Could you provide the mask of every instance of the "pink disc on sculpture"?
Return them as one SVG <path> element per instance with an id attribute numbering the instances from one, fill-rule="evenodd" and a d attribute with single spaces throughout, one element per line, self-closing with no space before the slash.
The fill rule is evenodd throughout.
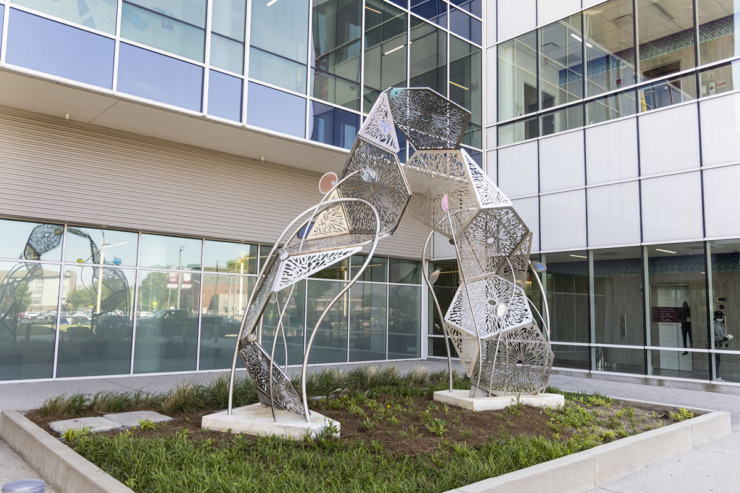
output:
<path id="1" fill-rule="evenodd" d="M 336 184 L 338 180 L 337 174 L 333 172 L 328 172 L 321 177 L 319 183 L 319 189 L 320 193 L 325 194 L 329 192 Z"/>
<path id="2" fill-rule="evenodd" d="M 443 211 L 446 212 L 448 211 L 449 207 L 449 197 L 446 195 L 445 194 L 441 200 L 441 206 Z"/>

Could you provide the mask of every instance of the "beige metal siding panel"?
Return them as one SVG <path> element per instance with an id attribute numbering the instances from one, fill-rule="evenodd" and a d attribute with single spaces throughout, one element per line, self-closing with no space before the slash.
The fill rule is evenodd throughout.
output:
<path id="1" fill-rule="evenodd" d="M 32 218 L 156 232 L 271 243 L 295 216 L 321 199 L 317 187 L 319 175 L 311 172 L 111 130 L 13 110 L 0 112 L 0 215 Z M 381 241 L 377 254 L 403 257 L 418 258 L 426 235 L 424 227 L 407 217 L 396 236 Z"/>

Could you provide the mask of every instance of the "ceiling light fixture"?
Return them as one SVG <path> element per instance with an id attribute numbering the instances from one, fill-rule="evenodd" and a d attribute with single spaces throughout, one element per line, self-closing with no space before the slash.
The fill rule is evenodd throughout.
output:
<path id="1" fill-rule="evenodd" d="M 272 5 L 278 1 L 279 0 L 271 0 L 265 5 L 268 7 L 272 6 Z"/>
<path id="2" fill-rule="evenodd" d="M 382 12 L 378 10 L 372 8 L 368 6 L 365 6 L 366 9 L 379 14 L 382 14 Z"/>
<path id="3" fill-rule="evenodd" d="M 589 258 L 587 256 L 572 254 L 568 255 L 571 257 L 585 259 Z"/>
<path id="4" fill-rule="evenodd" d="M 404 44 L 402 44 L 388 51 L 383 53 L 384 56 L 386 56 L 390 54 L 403 48 L 404 46 Z"/>
<path id="5" fill-rule="evenodd" d="M 467 91 L 470 89 L 466 87 L 452 81 L 450 81 L 450 84 L 452 84 L 458 87 Z"/>
<path id="6" fill-rule="evenodd" d="M 672 251 L 663 249 L 656 248 L 655 250 L 661 252 L 672 254 L 676 254 L 677 253 L 676 251 Z"/>

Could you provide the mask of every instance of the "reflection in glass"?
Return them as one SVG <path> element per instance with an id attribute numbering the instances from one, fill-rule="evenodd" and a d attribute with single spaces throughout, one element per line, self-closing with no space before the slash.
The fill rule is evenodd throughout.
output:
<path id="1" fill-rule="evenodd" d="M 142 234 L 141 239 L 141 254 L 140 267 L 167 268 L 183 270 L 199 270 L 201 262 L 201 249 L 202 241 L 196 239 L 148 234 Z"/>
<path id="2" fill-rule="evenodd" d="M 305 0 L 255 0 L 251 2 L 252 8 L 251 14 L 249 76 L 262 81 L 305 94 L 306 84 L 309 3 Z"/>
<path id="3" fill-rule="evenodd" d="M 214 33 L 211 36 L 211 48 L 210 65 L 219 68 L 239 74 L 243 74 L 244 56 L 244 44 L 221 36 Z"/>
<path id="4" fill-rule="evenodd" d="M 673 0 L 669 6 L 653 0 L 637 0 L 639 53 L 640 81 L 661 77 L 683 70 L 692 68 L 696 65 L 694 48 L 695 42 L 693 0 Z"/>
<path id="5" fill-rule="evenodd" d="M 463 139 L 463 143 L 475 147 L 482 147 L 481 127 L 482 123 L 482 74 L 481 50 L 470 44 L 451 36 L 450 41 L 450 65 L 449 69 L 450 75 L 449 98 L 458 104 L 471 111 L 471 119 Z"/>
<path id="6" fill-rule="evenodd" d="M 280 292 L 279 299 L 279 308 L 285 312 L 282 322 L 288 349 L 288 364 L 293 365 L 302 364 L 304 353 L 305 324 L 306 304 L 305 300 L 306 286 L 306 280 L 295 284 L 291 294 L 291 288 L 287 288 Z M 272 351 L 272 346 L 279 316 L 277 303 L 269 303 L 266 309 L 262 324 L 263 336 L 263 345 L 268 352 Z M 285 346 L 282 335 L 278 334 L 277 344 L 275 351 L 275 358 L 279 365 L 285 365 Z M 347 354 L 345 349 L 342 354 Z"/>
<path id="7" fill-rule="evenodd" d="M 571 342 L 588 342 L 588 297 L 589 293 L 587 252 L 583 251 L 574 252 L 550 253 L 543 255 L 543 261 L 547 266 L 547 270 L 544 276 L 551 321 L 551 337 L 552 341 Z"/>
<path id="8" fill-rule="evenodd" d="M 433 285 L 434 293 L 439 303 L 442 314 L 446 313 L 451 303 L 459 284 L 458 268 L 456 260 L 444 260 L 431 263 L 429 270 L 429 276 L 438 269 L 440 273 L 437 280 Z M 444 343 L 443 321 L 440 318 L 431 296 L 429 296 L 427 321 L 428 320 L 427 334 L 431 336 L 429 344 L 430 356 L 446 357 L 447 354 Z M 450 355 L 457 357 L 456 349 L 450 344 Z"/>
<path id="9" fill-rule="evenodd" d="M 733 351 L 740 351 L 740 304 L 734 301 L 738 299 L 736 294 L 740 285 L 740 240 L 719 240 L 709 242 L 708 248 L 711 254 L 711 289 L 710 298 L 714 301 L 709 311 L 713 318 L 715 310 L 722 310 L 724 314 L 725 332 L 734 336 L 732 340 L 719 344 L 714 337 L 714 319 L 712 323 L 712 349 L 719 349 Z M 719 377 L 729 381 L 740 381 L 740 361 L 735 355 L 721 354 L 720 359 Z"/>
<path id="10" fill-rule="evenodd" d="M 113 0 L 57 0 L 53 1 L 43 0 L 14 0 L 13 3 L 74 23 L 111 34 L 115 32 L 117 2 Z"/>
<path id="11" fill-rule="evenodd" d="M 329 311 L 318 328 L 309 357 L 309 364 L 343 362 L 347 362 L 347 330 L 348 298 L 346 292 L 334 305 Z M 308 280 L 307 307 L 307 341 L 323 311 L 344 286 L 343 282 L 330 281 Z"/>
<path id="12" fill-rule="evenodd" d="M 314 97 L 359 111 L 362 38 L 362 2 L 354 0 L 313 0 L 312 23 L 313 28 L 312 93 Z"/>
<path id="13" fill-rule="evenodd" d="M 581 103 L 573 106 L 543 114 L 541 117 L 541 135 L 543 136 L 576 128 L 583 126 L 583 107 Z"/>
<path id="14" fill-rule="evenodd" d="M 136 328 L 134 356 L 134 373 L 166 372 L 177 371 L 191 371 L 196 369 L 197 338 L 198 330 L 198 314 L 200 310 L 200 287 L 201 275 L 187 272 L 153 272 L 141 271 L 139 275 Z"/>
<path id="15" fill-rule="evenodd" d="M 586 105 L 587 125 L 597 123 L 635 114 L 637 110 L 636 111 L 635 90 L 630 90 L 589 101 Z"/>
<path id="16" fill-rule="evenodd" d="M 691 74 L 686 76 L 654 83 L 640 88 L 640 111 L 644 112 L 654 109 L 668 106 L 691 100 L 696 99 L 696 81 L 695 74 Z"/>
<path id="17" fill-rule="evenodd" d="M 612 0 L 605 4 L 599 5 L 583 12 L 587 68 L 587 96 L 593 96 L 608 91 L 635 84 L 635 57 L 632 0 Z"/>
<path id="18" fill-rule="evenodd" d="M 740 7 L 736 0 L 698 0 L 700 49 L 699 58 L 702 65 L 740 55 L 740 38 L 736 33 L 740 31 Z"/>
<path id="19" fill-rule="evenodd" d="M 253 274 L 257 274 L 257 245 L 241 243 L 222 242 L 210 240 L 206 240 L 204 246 L 204 270 L 224 273 Z"/>
<path id="20" fill-rule="evenodd" d="M 349 280 L 348 274 L 349 259 L 346 258 L 327 267 L 326 268 L 311 275 L 311 278 L 338 280 Z"/>
<path id="21" fill-rule="evenodd" d="M 533 117 L 510 123 L 498 126 L 498 142 L 499 146 L 510 144 L 537 137 L 539 134 L 539 117 L 533 115 Z"/>
<path id="22" fill-rule="evenodd" d="M 701 97 L 704 97 L 731 91 L 740 88 L 740 59 L 728 64 L 719 66 L 712 69 L 700 72 Z"/>
<path id="23" fill-rule="evenodd" d="M 55 340 L 60 280 L 60 266 L 27 262 L 22 263 L 0 262 L 0 380 L 8 380 L 42 378 L 51 378 Z M 70 283 L 65 279 L 65 289 L 70 289 Z"/>
<path id="24" fill-rule="evenodd" d="M 560 368 L 565 368 L 587 370 L 589 369 L 589 348 L 585 346 L 576 346 L 557 344 L 553 344 L 552 349 L 554 353 L 554 358 L 553 367 Z"/>
<path id="25" fill-rule="evenodd" d="M 246 0 L 213 0 L 212 5 L 211 34 L 211 42 L 210 65 L 237 73 L 243 73 Z"/>
<path id="26" fill-rule="evenodd" d="M 421 286 L 397 286 L 391 285 L 389 289 L 388 322 L 388 359 L 418 358 L 421 354 L 420 338 L 421 332 Z"/>
<path id="27" fill-rule="evenodd" d="M 410 70 L 410 87 L 429 87 L 446 96 L 447 78 L 447 34 L 434 26 L 416 18 L 412 17 L 411 22 Z"/>
<path id="28" fill-rule="evenodd" d="M 376 282 L 387 282 L 387 271 L 388 259 L 383 257 L 373 257 L 365 270 L 359 280 L 361 281 Z M 362 255 L 355 255 L 351 257 L 351 267 L 352 269 L 351 276 L 355 276 L 366 260 L 366 256 Z"/>
<path id="29" fill-rule="evenodd" d="M 406 83 L 407 25 L 407 14 L 400 10 L 380 0 L 367 0 L 365 10 L 365 52 L 364 65 L 365 83 L 363 111 L 368 112 L 376 100 L 381 91 L 392 86 L 405 87 Z"/>
<path id="30" fill-rule="evenodd" d="M 242 105 L 243 83 L 242 79 L 224 74 L 214 70 L 210 70 L 210 75 L 208 93 L 208 114 L 236 121 L 241 121 L 242 117 Z"/>
<path id="31" fill-rule="evenodd" d="M 540 64 L 539 68 L 540 90 L 540 108 L 544 109 L 578 100 L 583 98 L 583 48 L 581 28 L 581 15 L 577 14 L 544 27 L 540 29 L 539 45 L 540 49 Z"/>
<path id="32" fill-rule="evenodd" d="M 118 90 L 125 93 L 195 111 L 201 111 L 203 78 L 203 68 L 199 66 L 124 43 L 120 43 L 119 55 Z"/>
<path id="33" fill-rule="evenodd" d="M 0 219 L 0 258 L 16 259 L 23 258 L 27 259 L 57 261 L 61 259 L 61 246 L 64 229 L 63 225 L 7 220 Z"/>
<path id="34" fill-rule="evenodd" d="M 357 283 L 350 288 L 350 318 L 349 361 L 363 361 L 384 360 L 386 351 L 386 306 L 387 286 L 378 284 Z"/>
<path id="35" fill-rule="evenodd" d="M 605 371 L 621 373 L 628 373 L 641 375 L 645 374 L 644 352 L 643 348 L 630 349 L 626 348 L 604 347 L 591 347 L 592 355 L 593 369 L 597 371 Z"/>
<path id="36" fill-rule="evenodd" d="M 675 351 L 651 351 L 652 374 L 668 376 L 683 376 L 692 377 L 698 371 L 703 379 L 709 374 L 706 357 L 698 353 L 686 351 L 689 349 L 705 349 L 707 344 L 706 265 L 703 244 L 699 242 L 667 245 L 653 245 L 645 247 L 648 258 L 649 290 L 649 313 L 650 329 L 648 333 L 648 345 L 675 348 Z"/>
<path id="37" fill-rule="evenodd" d="M 538 110 L 537 93 L 537 81 L 536 32 L 533 31 L 498 45 L 498 117 L 499 121 L 505 120 L 531 113 Z M 529 135 L 524 138 L 536 137 L 536 135 Z"/>
<path id="38" fill-rule="evenodd" d="M 593 342 L 607 344 L 644 346 L 643 326 L 642 267 L 641 248 L 637 247 L 593 251 L 594 263 L 594 315 Z M 642 354 L 640 354 L 639 361 L 633 363 L 642 365 Z M 609 370 L 609 368 L 596 368 L 597 369 Z"/>
<path id="39" fill-rule="evenodd" d="M 479 45 L 482 44 L 482 25 L 481 21 L 470 16 L 461 10 L 451 7 L 450 10 L 450 31 L 458 35 Z"/>
<path id="40" fill-rule="evenodd" d="M 389 260 L 389 282 L 393 283 L 414 284 L 421 284 L 421 263 L 413 260 L 393 259 L 393 258 Z"/>
<path id="41" fill-rule="evenodd" d="M 413 13 L 433 22 L 445 28 L 447 27 L 447 4 L 441 0 L 411 0 L 411 4 L 410 8 Z"/>
<path id="42" fill-rule="evenodd" d="M 133 324 L 133 307 L 135 271 L 131 269 L 103 268 L 101 277 L 99 267 L 89 266 L 69 266 L 65 269 L 63 281 L 65 288 L 62 303 L 62 316 L 60 320 L 60 337 L 57 367 L 57 377 L 65 377 L 116 374 L 128 374 L 130 370 L 131 345 Z"/>
<path id="43" fill-rule="evenodd" d="M 121 34 L 123 38 L 191 59 L 200 62 L 204 62 L 205 30 L 205 0 L 191 0 L 187 2 L 173 2 L 165 0 L 125 0 L 122 7 Z"/>
<path id="44" fill-rule="evenodd" d="M 108 89 L 112 89 L 113 70 L 114 40 L 11 8 L 7 37 L 6 62 Z"/>
<path id="45" fill-rule="evenodd" d="M 450 3 L 456 5 L 465 10 L 479 17 L 483 16 L 482 15 L 482 0 L 450 0 Z"/>
<path id="46" fill-rule="evenodd" d="M 106 265 L 114 265 L 135 266 L 137 259 L 138 237 L 137 233 L 104 229 L 88 228 L 69 226 L 67 230 L 65 253 L 65 262 L 88 263 L 98 263 Z"/>
<path id="47" fill-rule="evenodd" d="M 230 368 L 232 361 L 242 317 L 254 284 L 255 278 L 251 276 L 244 276 L 209 274 L 204 274 L 203 281 L 200 351 L 200 370 Z"/>
<path id="48" fill-rule="evenodd" d="M 359 130 L 360 122 L 360 115 L 317 102 L 313 102 L 309 105 L 310 115 L 309 121 L 310 127 L 311 140 L 347 149 L 351 148 Z"/>
<path id="49" fill-rule="evenodd" d="M 303 98 L 258 84 L 250 82 L 248 88 L 247 123 L 253 125 L 302 138 L 305 137 L 305 122 L 306 102 Z"/>

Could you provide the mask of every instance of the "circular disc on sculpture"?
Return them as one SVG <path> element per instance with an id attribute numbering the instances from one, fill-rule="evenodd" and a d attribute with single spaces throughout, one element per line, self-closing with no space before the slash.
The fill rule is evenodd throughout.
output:
<path id="1" fill-rule="evenodd" d="M 320 193 L 325 194 L 329 193 L 332 189 L 338 182 L 338 177 L 336 173 L 332 172 L 328 172 L 321 177 L 319 181 L 319 189 Z"/>

